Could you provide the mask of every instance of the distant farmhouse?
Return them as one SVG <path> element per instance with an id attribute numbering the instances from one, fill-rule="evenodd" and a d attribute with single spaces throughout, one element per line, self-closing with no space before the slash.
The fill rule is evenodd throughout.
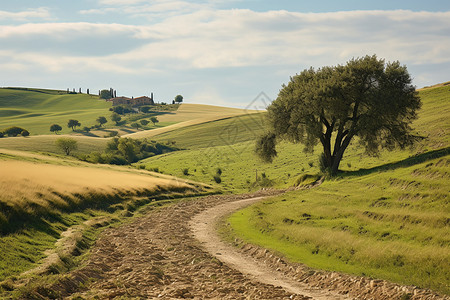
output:
<path id="1" fill-rule="evenodd" d="M 136 106 L 149 105 L 154 105 L 153 94 L 154 93 L 151 93 L 151 97 L 143 96 L 135 98 L 134 97 L 130 98 L 126 97 L 116 97 L 105 100 L 113 103 L 113 106 L 122 105 L 130 105 L 134 107 Z"/>

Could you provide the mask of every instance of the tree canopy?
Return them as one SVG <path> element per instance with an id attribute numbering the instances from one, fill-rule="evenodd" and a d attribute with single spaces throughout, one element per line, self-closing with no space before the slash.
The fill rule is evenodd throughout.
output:
<path id="1" fill-rule="evenodd" d="M 74 129 L 74 127 L 78 127 L 82 125 L 81 124 L 78 120 L 70 119 L 68 122 L 67 126 L 70 128 L 72 128 L 72 132 Z"/>
<path id="2" fill-rule="evenodd" d="M 378 59 L 375 55 L 349 60 L 347 64 L 321 68 L 316 70 L 311 67 L 292 77 L 288 85 L 283 85 L 276 100 L 268 108 L 269 133 L 258 140 L 256 151 L 259 156 L 267 161 L 271 161 L 276 155 L 275 147 L 276 139 L 283 139 L 296 143 L 303 143 L 305 152 L 313 152 L 314 146 L 321 142 L 323 149 L 323 163 L 332 175 L 336 174 L 345 151 L 354 137 L 358 137 L 360 143 L 368 155 L 377 155 L 381 148 L 392 149 L 397 146 L 403 148 L 411 145 L 421 137 L 414 135 L 410 124 L 417 116 L 416 111 L 420 108 L 421 103 L 406 67 L 397 61 L 385 63 L 384 59 Z"/>
<path id="3" fill-rule="evenodd" d="M 113 114 L 112 112 L 111 119 L 112 121 L 116 123 L 117 126 L 118 124 L 121 120 L 122 119 L 120 115 L 119 114 L 114 112 Z"/>
<path id="4" fill-rule="evenodd" d="M 113 94 L 110 89 L 105 89 L 100 91 L 100 98 L 103 99 L 108 99 L 113 98 Z"/>
<path id="5" fill-rule="evenodd" d="M 176 103 L 181 103 L 183 100 L 183 96 L 181 95 L 177 95 L 174 100 Z"/>
<path id="6" fill-rule="evenodd" d="M 52 132 L 56 132 L 54 133 L 57 134 L 59 130 L 60 132 L 62 129 L 62 127 L 60 125 L 56 124 L 52 124 L 50 127 L 50 131 Z"/>
<path id="7" fill-rule="evenodd" d="M 66 155 L 70 155 L 71 152 L 78 149 L 77 141 L 71 138 L 61 138 L 63 137 L 56 139 L 55 143 L 59 149 L 60 148 Z"/>
<path id="8" fill-rule="evenodd" d="M 106 123 L 107 123 L 107 119 L 103 116 L 101 116 L 96 119 L 96 120 L 99 124 L 101 126 Z"/>
<path id="9" fill-rule="evenodd" d="M 156 116 L 152 116 L 151 118 L 150 116 L 150 120 L 153 124 L 154 125 L 159 122 L 159 121 Z"/>
<path id="10" fill-rule="evenodd" d="M 25 129 L 16 126 L 12 126 L 12 127 L 7 128 L 3 130 L 3 134 L 6 135 L 10 136 L 15 137 L 23 132 Z"/>

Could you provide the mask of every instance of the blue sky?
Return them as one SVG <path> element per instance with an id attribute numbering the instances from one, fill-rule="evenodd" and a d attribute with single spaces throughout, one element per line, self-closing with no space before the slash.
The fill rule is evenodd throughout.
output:
<path id="1" fill-rule="evenodd" d="M 169 102 L 178 94 L 183 94 L 186 102 L 245 107 L 262 91 L 274 100 L 283 83 L 287 83 L 290 77 L 306 68 L 342 64 L 354 57 L 374 54 L 389 61 L 398 60 L 407 66 L 416 86 L 420 87 L 450 80 L 450 0 L 410 1 L 343 1 L 274 1 L 252 0 L 245 1 L 205 0 L 92 0 L 70 1 L 53 0 L 3 1 L 0 6 L 0 86 L 19 86 L 64 89 L 69 88 L 97 90 L 112 87 L 118 90 L 118 95 L 135 96 L 154 94 L 157 101 Z"/>

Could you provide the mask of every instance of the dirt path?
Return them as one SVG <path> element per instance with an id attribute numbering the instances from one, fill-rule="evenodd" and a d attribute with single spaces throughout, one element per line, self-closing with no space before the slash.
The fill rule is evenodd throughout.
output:
<path id="1" fill-rule="evenodd" d="M 61 298 L 70 299 L 80 296 L 84 299 L 180 299 L 188 298 L 203 299 L 312 299 L 342 299 L 344 294 L 356 299 L 402 299 L 406 293 L 411 295 L 408 299 L 443 299 L 432 292 L 414 289 L 414 287 L 404 287 L 382 281 L 336 273 L 312 270 L 299 264 L 288 263 L 266 250 L 242 243 L 240 248 L 233 248 L 222 243 L 213 232 L 213 225 L 222 215 L 261 199 L 254 198 L 272 193 L 265 191 L 263 195 L 243 195 L 209 196 L 193 200 L 181 201 L 175 204 L 155 209 L 125 225 L 105 230 L 92 248 L 88 261 L 80 268 L 63 277 L 60 282 L 51 286 L 50 290 L 59 294 Z M 49 289 L 41 289 L 44 293 Z"/>
<path id="2" fill-rule="evenodd" d="M 194 233 L 195 238 L 201 242 L 203 247 L 210 253 L 226 264 L 259 282 L 276 286 L 280 286 L 289 293 L 307 296 L 317 300 L 325 299 L 351 299 L 349 297 L 321 289 L 315 289 L 305 284 L 287 277 L 280 271 L 275 270 L 255 259 L 251 259 L 247 256 L 237 252 L 235 248 L 222 241 L 216 233 L 215 226 L 223 217 L 237 210 L 262 200 L 264 197 L 253 198 L 224 203 L 208 209 L 198 214 L 191 220 L 190 225 L 191 229 Z"/>

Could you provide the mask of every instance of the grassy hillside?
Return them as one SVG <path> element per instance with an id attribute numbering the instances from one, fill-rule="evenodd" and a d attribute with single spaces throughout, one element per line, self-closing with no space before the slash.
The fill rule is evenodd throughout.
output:
<path id="1" fill-rule="evenodd" d="M 97 117 L 102 116 L 109 117 L 111 104 L 97 98 L 99 96 L 83 94 L 67 94 L 63 91 L 23 89 L 0 88 L 0 130 L 10 126 L 18 126 L 27 129 L 32 135 L 45 134 L 49 134 L 50 125 L 55 123 L 60 125 L 63 129 L 62 133 L 70 133 L 71 129 L 67 128 L 67 123 L 69 119 L 74 119 L 79 120 L 82 126 L 93 126 Z"/>
<path id="2" fill-rule="evenodd" d="M 163 135 L 162 138 L 166 137 L 165 133 L 173 132 L 188 127 L 211 122 L 218 120 L 225 119 L 235 116 L 244 115 L 251 115 L 259 112 L 257 111 L 223 107 L 207 105 L 193 104 L 182 104 L 175 112 L 164 113 L 157 116 L 160 122 L 172 123 L 172 125 L 166 127 L 143 131 L 140 131 L 126 135 L 124 137 L 139 138 L 152 138 L 156 136 Z M 176 134 L 174 135 L 177 137 L 180 135 Z"/>
<path id="3" fill-rule="evenodd" d="M 61 233 L 71 226 L 80 225 L 93 218 L 101 217 L 109 222 L 131 215 L 139 207 L 159 199 L 166 199 L 195 194 L 208 193 L 209 188 L 203 185 L 156 173 L 123 167 L 87 164 L 70 158 L 44 155 L 12 150 L 0 150 L 0 221 L 0 282 L 6 278 L 17 275 L 37 265 L 45 255 L 45 250 L 53 248 Z M 3 287 L 0 283 L 0 293 Z"/>
<path id="4" fill-rule="evenodd" d="M 74 139 L 77 141 L 78 149 L 73 153 L 81 153 L 86 154 L 95 151 L 100 151 L 104 150 L 109 139 L 104 138 L 80 136 L 64 135 L 45 135 L 41 136 L 19 137 L 0 138 L 0 148 L 5 149 L 29 151 L 54 153 L 63 154 L 63 153 L 55 144 L 56 139 L 63 137 L 69 137 Z"/>
<path id="5" fill-rule="evenodd" d="M 428 138 L 411 151 L 383 152 L 379 158 L 367 158 L 355 143 L 349 148 L 341 166 L 345 172 L 338 178 L 324 183 L 319 187 L 310 190 L 294 191 L 266 201 L 236 213 L 230 217 L 231 235 L 277 251 L 294 261 L 301 262 L 313 267 L 385 279 L 405 284 L 411 284 L 449 294 L 450 246 L 449 232 L 450 222 L 449 190 L 450 170 L 450 86 L 443 86 L 419 91 L 424 105 L 414 125 L 417 131 Z M 292 152 L 291 145 L 283 144 L 279 153 Z M 270 166 L 278 169 L 281 156 Z"/>
<path id="6" fill-rule="evenodd" d="M 255 244 L 278 251 L 291 260 L 304 263 L 315 268 L 341 271 L 353 274 L 385 279 L 404 284 L 410 284 L 439 291 L 450 294 L 448 283 L 450 276 L 450 238 L 448 234 L 450 225 L 450 212 L 448 186 L 450 179 L 450 154 L 446 156 L 407 167 L 400 167 L 367 175 L 329 181 L 314 189 L 292 192 L 263 202 L 236 213 L 229 219 L 234 235 Z"/>
<path id="7" fill-rule="evenodd" d="M 219 186 L 226 190 L 243 191 L 263 185 L 271 184 L 278 187 L 289 187 L 295 182 L 296 177 L 305 173 L 314 174 L 318 172 L 318 156 L 321 152 L 320 146 L 316 147 L 315 153 L 306 155 L 303 151 L 303 146 L 299 144 L 281 143 L 277 146 L 278 155 L 271 164 L 262 163 L 254 153 L 254 139 L 265 130 L 261 122 L 262 113 L 257 115 L 243 116 L 188 127 L 168 133 L 154 136 L 153 139 L 174 140 L 177 144 L 193 150 L 179 151 L 160 156 L 153 157 L 140 162 L 150 169 L 157 168 L 165 173 L 213 184 L 217 168 L 221 168 L 223 172 L 221 177 L 222 181 Z M 450 146 L 450 123 L 446 121 L 450 115 L 450 86 L 444 86 L 420 91 L 423 106 L 419 113 L 419 118 L 412 124 L 418 133 L 426 137 L 424 141 L 411 150 L 383 151 L 379 157 L 367 157 L 356 140 L 351 144 L 345 154 L 340 169 L 346 171 L 354 171 L 373 168 L 388 163 L 394 163 L 418 154 Z M 256 171 L 260 175 L 264 172 L 268 180 L 256 183 Z M 183 169 L 189 169 L 189 175 L 183 175 Z"/>
<path id="8" fill-rule="evenodd" d="M 195 149 L 219 146 L 229 146 L 246 141 L 253 140 L 262 133 L 264 132 L 264 113 L 257 114 L 249 114 L 233 117 L 228 117 L 223 119 L 210 121 L 199 124 L 183 127 L 176 130 L 159 134 L 152 137 L 152 139 L 162 142 L 169 141 L 176 141 L 177 146 L 187 149 Z"/>

